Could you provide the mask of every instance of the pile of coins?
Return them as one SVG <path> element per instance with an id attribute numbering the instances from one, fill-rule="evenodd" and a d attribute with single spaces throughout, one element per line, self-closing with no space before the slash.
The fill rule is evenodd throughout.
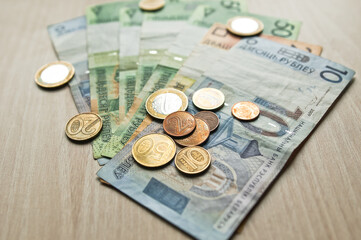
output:
<path id="1" fill-rule="evenodd" d="M 225 96 L 220 90 L 212 88 L 202 88 L 194 93 L 192 99 L 194 105 L 198 108 L 202 110 L 193 116 L 191 113 L 185 111 L 188 105 L 188 98 L 183 92 L 170 88 L 168 89 L 161 89 L 149 96 L 146 102 L 146 108 L 148 112 L 152 117 L 163 120 L 163 129 L 166 134 L 154 133 L 143 136 L 136 141 L 132 148 L 132 153 L 135 160 L 140 164 L 147 167 L 160 167 L 170 162 L 175 157 L 175 165 L 179 171 L 188 174 L 197 174 L 206 170 L 211 165 L 211 156 L 207 150 L 199 146 L 207 140 L 211 132 L 218 128 L 219 122 L 219 118 L 212 110 L 216 110 L 223 106 L 225 100 Z M 251 120 L 255 118 L 259 115 L 259 108 L 254 104 L 250 102 L 238 102 L 232 108 L 232 114 L 237 118 L 241 120 Z M 176 154 L 176 143 L 184 148 Z"/>

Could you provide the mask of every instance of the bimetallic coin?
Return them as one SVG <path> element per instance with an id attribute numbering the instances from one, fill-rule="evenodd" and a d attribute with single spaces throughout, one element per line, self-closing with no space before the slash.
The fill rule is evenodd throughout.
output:
<path id="1" fill-rule="evenodd" d="M 148 97 L 145 104 L 147 112 L 152 116 L 159 119 L 164 119 L 170 114 L 177 111 L 185 111 L 188 106 L 188 99 L 186 95 L 182 92 L 173 88 L 168 88 L 166 89 L 162 89 L 155 92 Z"/>
<path id="2" fill-rule="evenodd" d="M 38 70 L 35 75 L 35 82 L 40 86 L 46 88 L 54 88 L 62 85 L 67 83 L 68 82 L 73 78 L 74 74 L 75 71 L 73 66 L 69 63 L 64 61 L 56 61 L 58 62 L 53 62 L 45 65 L 38 69 Z"/>
<path id="3" fill-rule="evenodd" d="M 66 134 L 70 139 L 78 141 L 82 141 L 90 139 L 96 136 L 100 131 L 102 127 L 102 120 L 100 116 L 94 113 L 90 112 L 91 113 L 85 113 L 79 114 L 71 118 L 68 122 L 65 130 Z"/>
<path id="4" fill-rule="evenodd" d="M 251 17 L 234 17 L 227 22 L 227 29 L 232 33 L 239 36 L 251 36 L 256 35 L 262 32 L 264 28 L 264 27 L 263 23 L 259 20 L 255 18 Z"/>
<path id="5" fill-rule="evenodd" d="M 209 127 L 211 132 L 215 130 L 218 127 L 219 123 L 219 119 L 217 115 L 213 112 L 209 111 L 202 111 L 195 114 L 195 118 L 196 117 L 203 119 L 207 123 Z"/>
<path id="6" fill-rule="evenodd" d="M 176 146 L 174 141 L 168 136 L 163 134 L 153 133 L 154 134 L 149 134 L 142 137 L 135 142 L 132 148 L 132 154 L 135 160 L 140 164 L 147 167 L 158 167 L 167 164 L 174 156 L 176 152 Z"/>
<path id="7" fill-rule="evenodd" d="M 219 90 L 214 88 L 203 88 L 196 91 L 193 95 L 193 96 L 192 100 L 195 106 L 203 110 L 214 110 L 220 107 L 224 104 L 225 98 L 224 94 Z"/>
<path id="8" fill-rule="evenodd" d="M 175 158 L 175 164 L 178 170 L 179 170 L 184 173 L 189 174 L 195 174 L 200 173 L 206 170 L 210 164 L 211 162 L 211 156 L 207 150 L 201 147 L 197 146 L 192 146 L 194 147 L 188 147 L 184 148 L 180 151 L 178 153 Z"/>
<path id="9" fill-rule="evenodd" d="M 196 120 L 196 127 L 194 131 L 189 135 L 185 137 L 175 139 L 176 143 L 177 143 L 182 146 L 194 146 L 199 145 L 206 141 L 208 138 L 210 134 L 210 130 L 208 124 L 203 120 L 199 118 L 195 118 Z"/>
<path id="10" fill-rule="evenodd" d="M 176 112 L 171 114 L 166 117 L 163 122 L 163 127 L 166 133 L 172 136 L 176 137 L 180 137 L 185 136 L 189 134 L 195 129 L 196 125 L 196 121 L 192 114 L 189 113 L 184 111 L 178 111 Z"/>
<path id="11" fill-rule="evenodd" d="M 165 3 L 165 1 L 163 0 L 143 0 L 139 2 L 139 6 L 142 10 L 147 11 L 153 11 L 158 10 L 164 7 Z"/>
<path id="12" fill-rule="evenodd" d="M 258 106 L 251 102 L 245 101 L 243 102 L 239 102 L 233 105 L 232 110 L 231 109 L 233 116 L 241 120 L 252 120 L 258 117 L 260 113 L 260 110 Z"/>

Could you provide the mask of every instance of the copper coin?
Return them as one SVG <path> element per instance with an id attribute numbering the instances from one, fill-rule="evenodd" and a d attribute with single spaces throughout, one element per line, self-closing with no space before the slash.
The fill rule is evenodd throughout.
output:
<path id="1" fill-rule="evenodd" d="M 172 136 L 177 137 L 181 137 L 185 136 L 189 134 L 195 129 L 196 125 L 196 121 L 192 114 L 189 113 L 184 111 L 177 111 L 167 116 L 163 122 L 163 127 L 166 133 Z"/>
<path id="2" fill-rule="evenodd" d="M 182 146 L 194 146 L 199 145 L 206 141 L 208 138 L 210 134 L 210 129 L 207 123 L 203 120 L 199 118 L 195 118 L 196 122 L 196 127 L 194 131 L 189 136 L 177 139 L 174 139 L 176 143 L 177 143 Z"/>
<path id="3" fill-rule="evenodd" d="M 260 113 L 260 111 L 259 107 L 255 104 L 251 102 L 246 101 L 244 102 L 239 102 L 233 105 L 232 110 L 232 115 L 241 120 L 252 120 L 258 117 Z"/>
<path id="4" fill-rule="evenodd" d="M 202 111 L 195 114 L 195 118 L 196 117 L 203 119 L 209 125 L 210 131 L 213 131 L 218 127 L 219 123 L 219 119 L 217 115 L 213 112 L 209 111 Z"/>

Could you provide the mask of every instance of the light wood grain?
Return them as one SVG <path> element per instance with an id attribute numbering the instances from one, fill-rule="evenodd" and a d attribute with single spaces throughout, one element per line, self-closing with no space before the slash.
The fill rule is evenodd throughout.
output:
<path id="1" fill-rule="evenodd" d="M 1 0 L 0 29 L 0 77 L 0 168 L 2 172 L 0 176 L 0 239 L 182 239 L 188 236 L 116 191 L 99 183 L 95 174 L 99 167 L 92 157 L 90 144 L 74 144 L 65 137 L 64 128 L 67 120 L 77 112 L 68 87 L 53 91 L 46 91 L 36 86 L 32 78 L 38 67 L 56 59 L 45 26 L 85 14 L 85 7 L 102 1 Z M 248 218 L 242 229 L 234 237 L 238 239 L 361 239 L 361 223 L 361 83 L 356 74 L 356 79 L 334 106 Z M 301 1 L 287 0 L 249 0 L 249 10 L 255 13 L 301 20 L 303 24 L 299 40 L 324 46 L 323 56 L 347 66 L 359 72 L 361 68 L 361 17 L 360 12 L 361 4 L 360 0 L 305 0 Z"/>

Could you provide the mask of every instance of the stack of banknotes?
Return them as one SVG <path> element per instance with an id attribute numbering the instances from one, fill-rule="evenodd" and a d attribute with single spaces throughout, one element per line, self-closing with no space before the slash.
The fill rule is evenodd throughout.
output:
<path id="1" fill-rule="evenodd" d="M 353 70 L 321 57 L 322 47 L 297 41 L 301 25 L 300 21 L 253 14 L 247 11 L 246 2 L 242 0 L 168 0 L 162 9 L 149 13 L 138 8 L 138 1 L 122 1 L 87 7 L 84 16 L 49 26 L 48 32 L 59 60 L 71 62 L 75 68 L 75 76 L 69 84 L 78 112 L 96 112 L 103 118 L 103 128 L 100 134 L 92 143 L 94 158 L 103 166 L 96 175 L 103 180 L 195 238 L 204 239 L 224 239 L 229 238 L 282 169 L 293 152 L 307 137 L 354 77 Z M 137 164 L 132 157 L 132 146 L 135 141 L 146 134 L 163 132 L 162 124 L 148 116 L 145 107 L 146 98 L 155 91 L 167 87 L 175 88 L 184 92 L 191 99 L 192 93 L 203 87 L 217 88 L 223 92 L 226 100 L 224 106 L 216 112 L 220 120 L 219 126 L 203 146 L 211 154 L 212 162 L 209 170 L 200 176 L 189 177 L 179 172 L 172 163 L 161 168 L 147 169 Z M 241 38 L 228 32 L 226 26 L 227 20 L 236 16 L 251 16 L 263 21 L 264 30 L 258 37 Z M 231 107 L 238 101 L 252 101 L 260 107 L 260 116 L 256 121 L 246 122 L 235 119 L 231 113 Z M 196 114 L 199 110 L 189 101 L 187 112 Z"/>

